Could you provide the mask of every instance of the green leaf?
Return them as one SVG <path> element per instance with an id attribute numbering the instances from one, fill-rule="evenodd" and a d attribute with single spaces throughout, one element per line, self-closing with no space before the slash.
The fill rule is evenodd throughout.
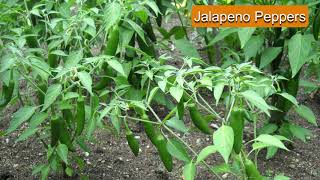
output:
<path id="1" fill-rule="evenodd" d="M 267 152 L 266 159 L 272 159 L 270 158 L 274 157 L 278 150 L 278 148 L 273 146 L 269 146 L 271 147 L 267 147 Z"/>
<path id="2" fill-rule="evenodd" d="M 170 94 L 175 98 L 177 102 L 180 102 L 182 96 L 184 91 L 182 87 L 178 86 L 176 87 L 171 87 L 170 90 Z"/>
<path id="3" fill-rule="evenodd" d="M 36 175 L 41 172 L 41 171 L 44 166 L 44 164 L 39 164 L 41 165 L 38 165 L 34 167 L 33 166 L 32 173 L 33 176 Z"/>
<path id="4" fill-rule="evenodd" d="M 265 143 L 259 142 L 254 142 L 252 145 L 252 150 L 258 150 L 268 147 L 274 147 L 270 145 Z"/>
<path id="5" fill-rule="evenodd" d="M 129 19 L 124 20 L 127 21 L 133 29 L 137 32 L 138 36 L 142 39 L 145 44 L 148 44 L 145 39 L 144 32 L 144 30 L 137 24 L 133 21 Z"/>
<path id="6" fill-rule="evenodd" d="M 209 156 L 209 155 L 214 153 L 217 152 L 217 147 L 215 145 L 211 145 L 209 146 L 208 146 L 201 150 L 199 154 L 198 155 L 196 162 L 196 164 L 197 164 L 202 161 Z"/>
<path id="7" fill-rule="evenodd" d="M 160 13 L 160 11 L 157 5 L 154 0 L 148 0 L 144 2 L 153 10 L 157 17 L 158 13 Z"/>
<path id="8" fill-rule="evenodd" d="M 236 28 L 221 28 L 219 33 L 209 42 L 207 46 L 211 46 L 215 44 L 217 42 L 223 39 L 229 35 L 238 31 L 238 29 Z"/>
<path id="9" fill-rule="evenodd" d="M 41 76 L 42 79 L 47 80 L 50 74 L 50 67 L 45 61 L 45 60 L 37 58 L 30 58 L 31 64 L 32 69 L 40 76 Z"/>
<path id="10" fill-rule="evenodd" d="M 114 109 L 111 113 L 111 122 L 115 128 L 118 134 L 120 134 L 121 120 L 120 122 L 119 116 L 121 115 L 118 108 Z"/>
<path id="11" fill-rule="evenodd" d="M 196 167 L 194 163 L 191 162 L 189 163 L 184 166 L 183 173 L 184 180 L 194 180 L 196 173 Z"/>
<path id="12" fill-rule="evenodd" d="M 317 126 L 317 123 L 316 118 L 312 110 L 308 107 L 304 105 L 301 105 L 297 107 L 296 106 L 295 110 L 299 115 L 305 119 L 310 123 L 316 126 Z"/>
<path id="13" fill-rule="evenodd" d="M 187 151 L 186 151 L 185 147 L 180 141 L 173 139 L 169 139 L 167 142 L 166 146 L 169 153 L 173 156 L 180 160 L 187 162 L 190 162 L 191 160 L 189 156 Z"/>
<path id="14" fill-rule="evenodd" d="M 108 3 L 106 6 L 104 13 L 104 22 L 105 30 L 108 31 L 110 27 L 111 27 L 116 24 L 121 17 L 122 15 L 121 9 L 121 5 L 116 1 L 111 2 L 113 3 Z"/>
<path id="15" fill-rule="evenodd" d="M 303 87 L 304 91 L 304 93 L 312 93 L 310 92 L 315 91 L 319 88 L 320 88 L 320 86 L 319 86 L 316 84 L 312 82 L 302 79 L 300 79 L 299 82 L 299 86 Z"/>
<path id="16" fill-rule="evenodd" d="M 162 81 L 158 81 L 158 85 L 160 89 L 164 92 L 165 92 L 165 90 L 167 82 L 164 80 Z"/>
<path id="17" fill-rule="evenodd" d="M 292 77 L 294 77 L 298 72 L 303 65 L 308 61 L 308 57 L 310 52 L 312 48 L 311 45 L 311 41 L 309 37 L 307 35 L 295 34 L 288 42 L 288 52 L 289 60 L 292 71 Z"/>
<path id="18" fill-rule="evenodd" d="M 117 60 L 113 59 L 107 61 L 108 65 L 109 65 L 115 70 L 123 76 L 126 77 L 126 74 L 121 63 Z"/>
<path id="19" fill-rule="evenodd" d="M 222 125 L 218 130 L 214 132 L 213 136 L 213 140 L 215 147 L 216 145 L 217 150 L 222 156 L 226 163 L 228 163 L 228 160 L 233 148 L 234 140 L 234 134 L 233 130 L 230 126 Z"/>
<path id="20" fill-rule="evenodd" d="M 51 51 L 51 55 L 52 54 L 60 56 L 67 56 L 67 54 L 66 54 L 61 50 L 53 50 L 55 51 Z"/>
<path id="21" fill-rule="evenodd" d="M 39 112 L 35 114 L 31 119 L 29 124 L 30 128 L 35 128 L 48 118 L 48 113 L 43 112 Z"/>
<path id="22" fill-rule="evenodd" d="M 298 105 L 299 107 L 298 102 L 295 97 L 290 94 L 289 94 L 285 92 L 281 93 L 277 93 L 288 100 L 294 104 L 294 105 L 298 107 Z"/>
<path id="23" fill-rule="evenodd" d="M 74 67 L 82 60 L 83 56 L 83 54 L 81 50 L 77 51 L 70 52 L 70 54 L 68 56 L 66 61 L 64 65 L 65 68 L 70 68 Z"/>
<path id="24" fill-rule="evenodd" d="M 265 101 L 261 96 L 254 91 L 250 90 L 248 90 L 241 93 L 251 104 L 252 104 L 261 110 L 269 116 L 270 116 L 269 109 L 271 109 L 271 108 Z"/>
<path id="25" fill-rule="evenodd" d="M 21 108 L 16 112 L 14 113 L 11 122 L 10 120 L 10 125 L 6 132 L 8 134 L 12 132 L 18 128 L 21 124 L 29 119 L 35 113 L 36 107 L 35 107 L 26 106 Z"/>
<path id="26" fill-rule="evenodd" d="M 241 48 L 245 48 L 244 47 L 248 41 L 250 39 L 256 28 L 239 28 L 238 30 L 238 34 L 241 44 Z"/>
<path id="27" fill-rule="evenodd" d="M 180 38 L 182 39 L 174 40 L 174 43 L 177 48 L 182 54 L 183 56 L 192 57 L 200 58 L 200 56 L 197 50 L 193 45 L 191 42 L 184 38 Z"/>
<path id="28" fill-rule="evenodd" d="M 249 40 L 244 47 L 245 60 L 247 61 L 251 58 L 253 57 L 254 58 L 256 57 L 257 53 L 261 51 L 264 41 L 264 40 L 263 36 L 259 35 L 257 36 L 252 36 Z"/>
<path id="29" fill-rule="evenodd" d="M 282 51 L 282 47 L 269 47 L 271 48 L 266 48 L 262 53 L 261 57 L 260 68 L 263 68 L 270 64 L 280 53 Z"/>
<path id="30" fill-rule="evenodd" d="M 212 83 L 213 85 L 212 80 L 210 77 L 206 76 L 205 76 L 200 80 L 200 84 L 204 86 L 210 90 L 211 92 L 212 90 L 212 85 L 213 87 Z"/>
<path id="31" fill-rule="evenodd" d="M 148 15 L 146 11 L 145 10 L 141 10 L 139 11 L 135 11 L 134 14 L 145 24 L 146 24 L 148 19 Z"/>
<path id="32" fill-rule="evenodd" d="M 263 143 L 269 146 L 273 146 L 283 149 L 288 150 L 280 140 L 276 137 L 271 135 L 266 134 L 262 134 L 258 136 L 255 140 L 256 141 Z"/>
<path id="33" fill-rule="evenodd" d="M 310 136 L 311 136 L 311 134 L 310 130 L 307 129 L 297 125 L 291 124 L 289 126 L 289 130 L 293 136 L 299 139 L 304 142 L 306 142 L 307 137 Z"/>
<path id="34" fill-rule="evenodd" d="M 57 147 L 57 153 L 58 155 L 61 159 L 63 161 L 67 164 L 68 164 L 68 149 L 67 145 L 63 144 L 60 143 Z"/>
<path id="35" fill-rule="evenodd" d="M 46 180 L 49 174 L 50 170 L 50 165 L 49 164 L 44 166 L 43 167 L 41 170 L 41 180 Z"/>
<path id="36" fill-rule="evenodd" d="M 90 74 L 85 71 L 80 71 L 82 72 L 78 72 L 78 77 L 81 83 L 88 92 L 92 95 L 92 79 L 90 75 Z"/>
<path id="37" fill-rule="evenodd" d="M 282 175 L 278 175 L 274 177 L 274 180 L 290 180 L 290 178 L 286 176 Z"/>
<path id="38" fill-rule="evenodd" d="M 184 122 L 177 117 L 176 116 L 166 121 L 166 125 L 175 129 L 184 133 L 187 133 L 188 132 L 188 128 L 185 126 Z"/>
<path id="39" fill-rule="evenodd" d="M 271 134 L 275 132 L 278 128 L 279 127 L 275 124 L 269 123 L 263 126 L 263 127 L 258 129 L 257 133 L 258 135 L 263 134 Z"/>
<path id="40" fill-rule="evenodd" d="M 159 87 L 154 87 L 150 92 L 149 96 L 148 97 L 148 104 L 150 104 L 153 99 L 153 98 L 159 89 Z"/>
<path id="41" fill-rule="evenodd" d="M 43 107 L 41 111 L 43 112 L 44 111 L 54 103 L 59 95 L 61 94 L 62 88 L 61 84 L 51 84 L 53 85 L 49 86 L 46 93 Z"/>
<path id="42" fill-rule="evenodd" d="M 78 98 L 79 96 L 79 94 L 75 92 L 68 92 L 64 95 L 63 100 L 73 99 L 74 98 Z"/>
<path id="43" fill-rule="evenodd" d="M 232 170 L 229 164 L 228 164 L 222 163 L 224 164 L 220 164 L 212 167 L 212 170 L 216 173 L 218 174 L 223 173 L 227 173 L 232 171 Z"/>
<path id="44" fill-rule="evenodd" d="M 215 85 L 214 88 L 214 96 L 216 103 L 216 105 L 218 105 L 221 95 L 222 95 L 225 84 L 223 83 L 219 83 Z"/>
<path id="45" fill-rule="evenodd" d="M 36 133 L 38 130 L 38 128 L 29 128 L 23 132 L 15 142 L 17 142 L 25 140 L 29 137 Z"/>
<path id="46" fill-rule="evenodd" d="M 65 169 L 65 173 L 70 177 L 73 175 L 73 171 L 72 168 L 68 167 Z"/>

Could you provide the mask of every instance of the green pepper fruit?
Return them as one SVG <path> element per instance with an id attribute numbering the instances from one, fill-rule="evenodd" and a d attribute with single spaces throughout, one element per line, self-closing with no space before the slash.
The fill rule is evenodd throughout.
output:
<path id="1" fill-rule="evenodd" d="M 171 154 L 168 151 L 166 147 L 167 142 L 164 136 L 160 133 L 159 133 L 156 138 L 156 145 L 155 145 L 158 151 L 160 158 L 164 165 L 166 169 L 170 172 L 172 171 L 173 167 L 173 162 Z"/>
<path id="2" fill-rule="evenodd" d="M 3 96 L 0 100 L 0 108 L 2 108 L 8 105 L 12 98 L 15 84 L 15 82 L 13 78 L 13 72 L 11 69 L 10 76 L 9 84 L 8 86 L 3 83 L 3 88 L 2 86 L 3 91 L 2 94 L 3 92 L 2 96 Z"/>
<path id="3" fill-rule="evenodd" d="M 139 143 L 132 132 L 129 128 L 127 128 L 126 137 L 128 144 L 131 150 L 135 156 L 138 156 L 139 152 Z"/>
<path id="4" fill-rule="evenodd" d="M 51 144 L 52 146 L 56 146 L 58 144 L 58 140 L 59 141 L 64 144 L 67 145 L 70 150 L 75 150 L 72 144 L 72 143 L 69 132 L 67 128 L 66 123 L 63 119 L 57 116 L 56 116 L 52 118 L 50 123 L 51 125 Z"/>
<path id="5" fill-rule="evenodd" d="M 187 93 L 184 93 L 182 98 L 185 102 L 189 101 L 191 103 L 188 107 L 191 119 L 194 125 L 202 132 L 206 134 L 212 134 L 213 132 L 211 128 L 210 128 L 206 119 L 204 119 L 204 118 L 199 111 L 191 98 Z"/>
<path id="6" fill-rule="evenodd" d="M 184 111 L 184 103 L 181 99 L 180 101 L 177 105 L 178 116 L 181 121 L 183 119 Z"/>
<path id="7" fill-rule="evenodd" d="M 40 105 L 44 103 L 45 95 L 46 94 L 41 93 L 43 92 L 45 93 L 47 90 L 47 83 L 45 81 L 41 81 L 38 86 L 41 90 L 42 91 L 38 90 L 37 95 L 38 93 L 38 101 Z"/>
<path id="8" fill-rule="evenodd" d="M 48 54 L 48 63 L 51 68 L 56 68 L 57 67 L 59 63 L 58 60 L 58 56 L 54 54 L 53 55 L 50 51 Z"/>
<path id="9" fill-rule="evenodd" d="M 96 90 L 101 90 L 107 86 L 109 83 L 110 85 L 111 79 L 112 78 L 106 77 L 101 77 L 101 78 L 93 88 Z M 106 64 L 105 63 L 103 68 L 104 70 L 104 76 L 112 76 L 113 74 L 112 68 L 110 67 Z"/>
<path id="10" fill-rule="evenodd" d="M 230 121 L 230 125 L 232 128 L 234 132 L 234 142 L 233 147 L 234 151 L 238 154 L 240 153 L 242 147 L 243 135 L 244 123 L 245 115 L 245 111 L 242 109 L 236 109 L 232 110 L 229 121 Z"/>
<path id="11" fill-rule="evenodd" d="M 66 121 L 67 124 L 70 129 L 73 129 L 73 122 L 74 122 L 73 118 L 73 114 L 71 110 L 69 109 L 63 109 L 62 111 L 63 117 Z"/>
<path id="12" fill-rule="evenodd" d="M 156 42 L 157 40 L 152 27 L 150 19 L 148 19 L 147 23 L 143 25 L 143 28 L 147 35 L 147 37 L 149 37 L 152 42 Z"/>
<path id="13" fill-rule="evenodd" d="M 263 180 L 263 176 L 261 176 L 261 175 L 254 163 L 249 159 L 245 159 L 244 165 L 245 167 L 245 171 L 248 179 L 251 180 L 251 179 L 254 180 Z"/>
<path id="14" fill-rule="evenodd" d="M 165 138 L 158 129 L 155 129 L 152 124 L 147 122 L 143 122 L 143 125 L 147 136 L 155 147 L 157 148 L 160 158 L 164 165 L 166 169 L 170 172 L 172 171 L 173 162 L 172 161 L 172 157 L 170 153 L 168 151 L 166 147 L 166 140 Z M 149 120 L 148 116 L 144 113 L 142 115 L 142 119 L 146 120 L 150 121 Z"/>
<path id="15" fill-rule="evenodd" d="M 111 32 L 108 40 L 106 45 L 104 49 L 104 55 L 115 56 L 116 54 L 119 42 L 119 28 L 117 27 L 115 27 L 112 32 Z M 104 88 L 109 84 L 111 79 L 108 77 L 102 77 L 101 79 L 94 87 L 95 90 L 100 90 Z M 106 62 L 105 64 L 103 64 L 104 75 L 107 76 L 112 76 L 113 72 L 111 68 L 109 67 L 108 66 Z"/>
<path id="16" fill-rule="evenodd" d="M 153 144 L 157 143 L 156 142 L 156 135 L 155 130 L 152 124 L 153 123 L 145 122 L 143 120 L 143 123 L 142 121 L 145 132 L 147 136 L 150 140 L 152 143 Z M 147 115 L 145 114 L 143 114 L 141 118 L 144 120 L 149 121 L 150 121 Z"/>
<path id="17" fill-rule="evenodd" d="M 84 128 L 85 122 L 85 104 L 84 99 L 80 94 L 80 98 L 79 96 L 77 103 L 76 121 L 76 133 L 75 131 L 76 136 L 82 135 L 81 134 Z"/>
<path id="18" fill-rule="evenodd" d="M 37 36 L 32 35 L 30 35 L 35 33 L 32 31 L 32 27 L 28 27 L 25 31 L 26 35 L 27 33 L 26 40 L 27 45 L 31 48 L 37 48 L 38 46 Z"/>
<path id="19" fill-rule="evenodd" d="M 319 36 L 320 26 L 320 10 L 318 10 L 315 16 L 313 23 L 313 33 L 315 40 L 318 40 Z"/>
<path id="20" fill-rule="evenodd" d="M 156 52 L 154 47 L 152 43 L 148 37 L 145 38 L 146 44 L 139 35 L 138 37 L 137 35 L 137 41 L 140 49 L 147 54 L 152 57 L 156 57 Z"/>
<path id="21" fill-rule="evenodd" d="M 196 107 L 195 104 L 191 104 L 188 108 L 189 108 L 189 111 L 191 119 L 194 125 L 202 132 L 206 134 L 212 134 L 213 132 L 211 128 L 209 126 L 207 121 L 205 120 Z"/>
<path id="22" fill-rule="evenodd" d="M 104 49 L 104 54 L 107 55 L 114 56 L 116 53 L 118 47 L 119 41 L 119 28 L 116 26 L 112 31 L 110 34 L 109 38 L 106 45 Z"/>

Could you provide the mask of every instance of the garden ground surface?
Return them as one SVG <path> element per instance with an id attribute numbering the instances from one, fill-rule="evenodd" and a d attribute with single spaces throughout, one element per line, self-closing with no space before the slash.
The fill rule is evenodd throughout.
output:
<path id="1" fill-rule="evenodd" d="M 89 145 L 92 151 L 88 156 L 81 154 L 86 160 L 86 167 L 85 174 L 92 179 L 167 179 L 181 179 L 182 169 L 182 163 L 175 161 L 174 171 L 170 173 L 165 170 L 160 160 L 156 150 L 146 137 L 140 125 L 136 124 L 133 129 L 135 134 L 139 137 L 141 152 L 137 158 L 131 152 L 126 142 L 123 133 L 120 138 L 105 130 L 99 130 L 95 135 L 97 142 Z M 293 149 L 289 152 L 281 151 L 273 159 L 265 160 L 262 152 L 259 158 L 259 168 L 263 171 L 265 175 L 271 175 L 282 172 L 293 179 L 320 179 L 320 153 L 319 149 L 320 145 L 320 129 L 315 127 L 310 127 L 313 133 L 313 135 L 307 144 L 297 140 L 294 142 Z M 31 172 L 34 165 L 45 162 L 46 156 L 42 145 L 34 136 L 26 141 L 15 143 L 15 140 L 25 127 L 18 131 L 0 139 L 0 179 L 33 179 Z M 183 138 L 194 148 L 199 151 L 199 150 L 212 142 L 212 137 L 196 132 L 192 132 L 191 134 Z M 312 99 L 307 96 L 299 97 L 300 102 L 309 105 L 315 113 L 319 124 L 320 110 L 320 97 L 316 96 Z M 9 109 L 1 115 L 0 128 L 2 130 L 7 129 L 10 115 L 17 109 Z M 198 173 L 197 179 L 216 179 L 203 167 L 199 167 L 197 171 Z M 221 162 L 221 158 L 216 155 L 208 158 L 207 162 L 211 165 L 215 165 Z M 302 119 L 290 113 L 290 118 L 306 127 L 310 126 Z M 62 179 L 62 175 L 54 176 L 52 174 L 51 179 Z M 232 179 L 230 175 L 223 175 L 227 179 Z M 185 121 L 190 126 L 188 116 Z"/>

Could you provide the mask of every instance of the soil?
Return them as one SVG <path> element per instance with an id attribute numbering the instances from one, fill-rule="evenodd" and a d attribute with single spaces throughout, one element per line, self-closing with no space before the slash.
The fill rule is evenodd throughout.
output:
<path id="1" fill-rule="evenodd" d="M 80 153 L 86 162 L 86 167 L 84 173 L 91 179 L 146 179 L 155 180 L 182 179 L 181 175 L 183 167 L 181 161 L 174 160 L 174 168 L 173 172 L 167 172 L 164 168 L 154 147 L 147 138 L 139 124 L 130 124 L 133 128 L 135 134 L 139 139 L 141 152 L 138 157 L 135 157 L 129 148 L 122 132 L 119 137 L 107 130 L 100 129 L 93 135 L 97 141 L 89 145 L 92 151 L 88 154 Z M 320 179 L 320 129 L 310 125 L 304 120 L 290 112 L 290 118 L 312 131 L 313 135 L 306 144 L 298 140 L 294 141 L 293 148 L 291 151 L 281 151 L 273 158 L 269 160 L 265 160 L 263 151 L 259 157 L 259 169 L 266 175 L 273 175 L 283 173 L 293 179 Z M 7 136 L 0 138 L 0 180 L 15 179 L 39 179 L 36 177 L 32 176 L 32 168 L 39 163 L 45 163 L 46 159 L 46 155 L 42 144 L 35 136 L 25 141 L 15 143 L 16 138 L 26 127 L 24 124 L 21 129 Z M 212 137 L 193 130 L 190 134 L 181 137 L 193 147 L 198 153 L 200 149 L 212 144 Z M 311 97 L 300 93 L 299 98 L 299 102 L 307 105 L 312 108 L 317 118 L 318 124 L 320 124 L 320 96 Z M 11 114 L 17 110 L 18 106 L 9 108 L 0 114 L 0 130 L 5 130 L 8 126 Z M 197 179 L 217 179 L 203 166 L 197 167 Z M 207 163 L 212 166 L 222 163 L 222 157 L 215 155 L 207 158 Z M 51 174 L 49 179 L 67 179 L 60 175 L 55 175 Z M 166 109 L 159 107 L 160 114 L 165 115 Z M 187 114 L 185 121 L 190 128 L 191 124 Z M 226 173 L 222 178 L 229 179 L 235 179 Z M 71 179 L 79 179 L 79 177 L 68 178 Z"/>

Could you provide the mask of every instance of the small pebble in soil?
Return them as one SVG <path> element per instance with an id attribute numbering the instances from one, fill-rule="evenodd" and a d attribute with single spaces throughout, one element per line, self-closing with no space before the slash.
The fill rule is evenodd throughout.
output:
<path id="1" fill-rule="evenodd" d="M 218 129 L 219 127 L 217 124 L 211 123 L 212 124 L 208 125 L 214 129 Z"/>
<path id="2" fill-rule="evenodd" d="M 13 167 L 14 168 L 18 167 L 18 164 L 14 164 Z"/>
<path id="3" fill-rule="evenodd" d="M 197 145 L 201 145 L 201 139 L 197 139 L 196 142 Z"/>
<path id="4" fill-rule="evenodd" d="M 296 167 L 294 164 L 290 164 L 289 167 L 293 169 L 297 168 Z"/>
<path id="5" fill-rule="evenodd" d="M 320 175 L 319 171 L 320 173 L 320 169 L 313 169 L 312 171 L 311 169 L 310 175 L 314 176 L 315 177 L 319 176 Z"/>
<path id="6" fill-rule="evenodd" d="M 135 136 L 136 139 L 140 139 L 140 136 Z"/>
<path id="7" fill-rule="evenodd" d="M 9 139 L 7 138 L 6 137 L 5 141 L 8 145 L 9 142 Z"/>
<path id="8" fill-rule="evenodd" d="M 124 176 L 123 174 L 124 178 L 129 178 L 130 177 L 129 174 L 124 174 Z"/>
<path id="9" fill-rule="evenodd" d="M 226 174 L 224 174 L 223 173 L 222 178 L 226 179 L 228 176 L 227 172 Z"/>
<path id="10" fill-rule="evenodd" d="M 89 155 L 89 153 L 88 152 L 84 152 L 85 157 L 88 157 Z"/>
<path id="11" fill-rule="evenodd" d="M 113 162 L 115 163 L 123 163 L 124 162 L 122 157 L 120 157 Z"/>
<path id="12" fill-rule="evenodd" d="M 97 147 L 95 151 L 97 153 L 104 153 L 104 152 L 103 148 L 99 147 Z"/>

